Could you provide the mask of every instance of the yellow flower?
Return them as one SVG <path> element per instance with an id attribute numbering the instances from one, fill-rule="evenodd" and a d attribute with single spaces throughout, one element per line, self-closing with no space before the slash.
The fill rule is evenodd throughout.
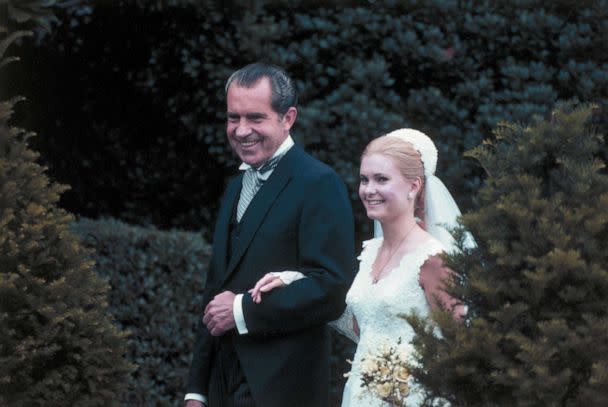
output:
<path id="1" fill-rule="evenodd" d="M 400 383 L 399 383 L 398 387 L 401 397 L 406 397 L 409 393 L 409 387 L 407 383 L 403 382 L 402 382 Z"/>
<path id="2" fill-rule="evenodd" d="M 400 366 L 395 370 L 394 377 L 399 381 L 407 381 L 410 375 L 408 369 L 404 366 Z"/>
<path id="3" fill-rule="evenodd" d="M 380 397 L 381 398 L 386 398 L 390 395 L 392 390 L 392 386 L 388 383 L 382 383 L 377 386 L 377 393 Z"/>
<path id="4" fill-rule="evenodd" d="M 410 344 L 403 344 L 399 340 L 395 346 L 389 346 L 386 344 L 382 344 L 377 348 L 375 353 L 370 353 L 362 360 L 361 369 L 362 386 L 381 399 L 392 404 L 401 404 L 410 392 L 408 381 L 411 376 L 408 367 L 410 364 L 414 350 Z"/>
<path id="5" fill-rule="evenodd" d="M 386 366 L 380 366 L 379 369 L 380 374 L 384 377 L 385 377 L 390 374 L 390 369 Z"/>

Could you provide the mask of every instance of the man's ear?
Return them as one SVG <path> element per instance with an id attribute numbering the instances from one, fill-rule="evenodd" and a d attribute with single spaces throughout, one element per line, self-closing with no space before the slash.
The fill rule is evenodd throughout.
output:
<path id="1" fill-rule="evenodd" d="M 297 111 L 296 107 L 291 106 L 283 116 L 282 121 L 284 128 L 288 133 L 289 131 L 295 122 L 297 117 Z"/>

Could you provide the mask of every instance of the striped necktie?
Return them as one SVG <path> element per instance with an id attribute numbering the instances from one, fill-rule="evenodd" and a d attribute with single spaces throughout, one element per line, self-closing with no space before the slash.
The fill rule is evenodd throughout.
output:
<path id="1" fill-rule="evenodd" d="M 255 168 L 251 167 L 245 171 L 242 181 L 242 187 L 237 208 L 237 220 L 239 223 L 241 219 L 254 196 L 259 190 L 265 181 L 265 174 L 273 170 L 278 164 L 284 153 L 270 159 L 256 170 Z"/>

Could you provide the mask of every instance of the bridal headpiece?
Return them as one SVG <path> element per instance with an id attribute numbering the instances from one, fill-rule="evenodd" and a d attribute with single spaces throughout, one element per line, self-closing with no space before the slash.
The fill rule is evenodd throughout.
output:
<path id="1" fill-rule="evenodd" d="M 424 174 L 427 179 L 434 175 L 436 169 L 438 157 L 438 152 L 432 140 L 425 134 L 420 131 L 413 129 L 405 128 L 393 131 L 385 135 L 387 137 L 395 137 L 407 142 L 408 142 L 420 153 L 422 162 L 424 167 Z"/>
<path id="2" fill-rule="evenodd" d="M 425 210 L 424 221 L 426 230 L 443 244 L 447 252 L 457 251 L 456 243 L 450 232 L 454 228 L 458 227 L 457 219 L 461 213 L 454 199 L 441 180 L 434 175 L 438 159 L 438 152 L 432 140 L 425 134 L 415 129 L 403 128 L 388 133 L 383 137 L 394 137 L 410 143 L 420 154 L 424 169 L 425 194 L 424 199 Z M 465 241 L 465 247 L 474 247 L 475 243 L 471 235 L 467 233 Z M 375 221 L 375 236 L 381 236 L 382 232 L 379 222 Z"/>

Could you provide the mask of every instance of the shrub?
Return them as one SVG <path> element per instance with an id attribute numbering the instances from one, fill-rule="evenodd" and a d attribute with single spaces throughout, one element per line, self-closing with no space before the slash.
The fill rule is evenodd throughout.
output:
<path id="1" fill-rule="evenodd" d="M 608 259 L 608 177 L 602 156 L 605 140 L 590 124 L 591 108 L 557 108 L 547 121 L 537 121 L 528 127 L 506 122 L 498 126 L 493 137 L 470 153 L 486 171 L 487 179 L 477 195 L 480 208 L 463 216 L 464 225 L 473 232 L 478 244 L 477 250 L 449 259 L 463 285 L 455 287 L 455 293 L 469 305 L 469 324 L 456 326 L 444 316 L 439 320 L 444 339 L 433 337 L 431 326 L 411 317 L 419 337 L 417 348 L 421 353 L 424 370 L 417 371 L 417 376 L 435 396 L 442 396 L 458 405 L 477 406 L 604 406 L 608 397 L 608 274 L 606 267 Z"/>
<path id="2" fill-rule="evenodd" d="M 122 357 L 125 342 L 123 334 L 118 331 L 107 314 L 107 285 L 92 272 L 88 253 L 69 230 L 71 216 L 57 205 L 60 195 L 68 188 L 49 180 L 43 167 L 37 163 L 38 156 L 27 144 L 33 133 L 9 125 L 14 105 L 20 98 L 0 103 L 0 333 L 0 405 L 10 407 L 27 405 L 52 407 L 69 405 L 100 406 L 111 405 L 131 367 Z M 5 51 L 12 42 L 29 33 L 12 30 L 20 24 L 42 19 L 50 14 L 45 8 L 53 1 L 33 1 L 26 3 L 9 1 L 1 5 L 9 20 L 0 20 L 0 68 L 18 57 L 4 58 Z"/>
<path id="3" fill-rule="evenodd" d="M 199 233 L 176 231 L 162 231 L 133 226 L 109 219 L 97 221 L 83 218 L 73 224 L 72 230 L 82 238 L 83 244 L 94 250 L 95 271 L 108 282 L 111 288 L 109 295 L 109 309 L 121 329 L 128 330 L 127 359 L 138 366 L 127 382 L 127 389 L 122 398 L 123 405 L 168 406 L 181 405 L 198 320 L 202 317 L 201 301 L 207 267 L 210 255 L 210 247 Z"/>

